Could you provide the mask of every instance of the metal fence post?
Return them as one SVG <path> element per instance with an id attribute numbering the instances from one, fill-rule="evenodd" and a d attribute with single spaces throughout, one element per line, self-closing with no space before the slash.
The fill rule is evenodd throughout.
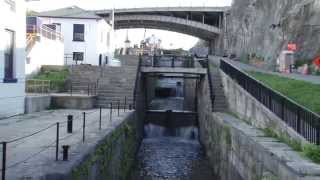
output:
<path id="1" fill-rule="evenodd" d="M 86 116 L 86 112 L 83 112 L 83 144 L 85 141 L 85 126 Z"/>
<path id="2" fill-rule="evenodd" d="M 126 112 L 126 107 L 127 101 L 127 97 L 125 95 L 124 104 L 124 112 Z"/>
<path id="3" fill-rule="evenodd" d="M 7 142 L 2 142 L 2 180 L 5 180 L 6 174 L 6 156 Z"/>
<path id="4" fill-rule="evenodd" d="M 88 92 L 88 97 L 90 94 L 90 85 L 88 83 L 88 90 L 87 88 Z"/>
<path id="5" fill-rule="evenodd" d="M 56 127 L 56 161 L 58 161 L 58 156 L 59 142 L 59 122 L 57 122 Z"/>
<path id="6" fill-rule="evenodd" d="M 112 103 L 110 103 L 110 122 L 112 122 L 112 113 L 113 109 L 112 111 L 113 106 L 112 108 Z"/>
<path id="7" fill-rule="evenodd" d="M 120 114 L 120 100 L 118 100 L 117 109 L 118 107 L 118 117 Z"/>
<path id="8" fill-rule="evenodd" d="M 101 125 L 102 115 L 102 108 L 100 107 L 99 121 L 99 130 L 101 130 L 101 126 L 103 125 Z"/>

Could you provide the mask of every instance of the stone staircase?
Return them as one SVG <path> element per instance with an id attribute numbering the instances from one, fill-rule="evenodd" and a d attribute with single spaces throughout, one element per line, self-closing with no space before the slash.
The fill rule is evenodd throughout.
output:
<path id="1" fill-rule="evenodd" d="M 120 100 L 120 107 L 123 108 L 126 98 L 126 104 L 128 109 L 128 105 L 133 103 L 133 95 L 135 83 L 137 66 L 138 64 L 138 57 L 134 56 L 121 56 L 116 58 L 121 59 L 122 67 L 116 67 L 104 66 L 104 67 L 85 65 L 81 65 L 70 67 L 70 75 L 68 79 L 66 87 L 68 88 L 72 81 L 73 88 L 73 92 L 75 93 L 79 92 L 83 94 L 87 94 L 88 85 L 93 88 L 90 91 L 93 93 L 95 90 L 97 96 L 96 107 L 101 107 L 105 108 L 110 106 L 110 103 L 113 103 L 115 108 Z M 97 84 L 96 91 L 94 85 Z"/>
<path id="2" fill-rule="evenodd" d="M 120 100 L 120 106 L 123 107 L 125 103 L 125 98 L 126 100 L 126 105 L 134 103 L 133 102 L 133 93 L 135 85 L 136 73 L 137 67 L 135 66 L 128 66 L 124 65 L 120 67 L 105 67 L 103 71 L 103 77 L 99 78 L 99 83 L 98 95 L 97 106 L 100 107 L 109 107 L 110 103 L 117 104 Z"/>
<path id="3" fill-rule="evenodd" d="M 214 112 L 226 112 L 228 111 L 228 107 L 226 99 L 223 88 L 221 77 L 219 71 L 219 69 L 214 67 L 215 68 L 211 68 L 211 75 L 213 87 L 215 95 L 214 108 Z"/>

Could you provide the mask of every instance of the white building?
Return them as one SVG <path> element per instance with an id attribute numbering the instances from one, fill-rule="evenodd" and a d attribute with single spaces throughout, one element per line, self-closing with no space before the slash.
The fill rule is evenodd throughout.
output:
<path id="1" fill-rule="evenodd" d="M 54 24 L 60 28 L 56 29 L 61 29 L 61 33 L 64 37 L 64 47 L 65 61 L 68 63 L 66 64 L 77 63 L 97 65 L 106 63 L 106 59 L 112 57 L 114 48 L 111 43 L 113 34 L 113 29 L 112 25 L 102 18 L 96 15 L 94 11 L 88 11 L 74 6 L 72 7 L 64 8 L 50 11 L 42 12 L 36 15 L 41 18 L 43 24 Z"/>
<path id="2" fill-rule="evenodd" d="M 25 85 L 25 57 L 26 35 L 25 30 L 26 22 L 25 0 L 1 0 L 0 3 L 0 40 L 0 108 L 0 118 L 2 118 L 24 113 Z"/>
<path id="3" fill-rule="evenodd" d="M 64 48 L 63 37 L 60 33 L 53 29 L 52 29 L 45 25 L 33 23 L 31 22 L 37 22 L 35 17 L 27 17 L 27 37 L 26 54 L 27 57 L 26 62 L 26 74 L 27 78 L 31 77 L 35 74 L 38 73 L 42 66 L 43 65 L 61 65 L 61 66 L 65 64 L 64 57 Z"/>

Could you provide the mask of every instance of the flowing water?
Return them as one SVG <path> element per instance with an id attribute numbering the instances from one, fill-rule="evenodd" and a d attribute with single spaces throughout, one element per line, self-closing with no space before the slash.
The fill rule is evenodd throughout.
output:
<path id="1" fill-rule="evenodd" d="M 142 142 L 138 153 L 136 166 L 133 171 L 131 180 L 213 180 L 218 179 L 214 177 L 210 168 L 208 160 L 198 140 L 198 128 L 194 126 L 184 127 L 168 128 L 152 124 L 146 124 L 144 128 L 144 138 Z M 179 111 L 183 110 L 184 98 L 180 96 L 184 93 L 182 92 L 178 92 L 175 97 L 161 98 L 154 98 L 148 107 L 153 110 L 174 110 Z M 168 81 L 171 79 L 159 83 L 165 87 L 170 87 L 171 84 L 180 84 L 180 83 Z"/>
<path id="2" fill-rule="evenodd" d="M 143 140 L 137 157 L 138 161 L 133 173 L 132 180 L 213 180 L 215 179 L 210 168 L 209 163 L 198 140 L 197 131 L 198 131 L 196 127 L 189 127 L 178 129 L 175 137 L 165 135 L 165 128 L 149 124 L 145 126 L 145 130 L 146 138 Z"/>

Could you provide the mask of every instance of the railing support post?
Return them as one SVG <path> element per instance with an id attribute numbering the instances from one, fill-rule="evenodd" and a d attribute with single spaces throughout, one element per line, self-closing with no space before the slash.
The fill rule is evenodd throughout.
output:
<path id="1" fill-rule="evenodd" d="M 2 142 L 2 180 L 5 180 L 6 174 L 6 154 L 7 146 L 7 142 Z"/>
<path id="2" fill-rule="evenodd" d="M 58 161 L 58 157 L 59 147 L 59 124 L 60 126 L 59 122 L 57 122 L 56 127 L 56 161 Z"/>
<path id="3" fill-rule="evenodd" d="M 113 106 L 111 102 L 110 105 L 110 119 L 109 119 L 111 123 L 112 121 L 112 114 L 113 108 L 112 110 L 113 107 L 111 106 Z"/>
<path id="4" fill-rule="evenodd" d="M 99 113 L 100 113 L 99 116 L 99 130 L 101 130 L 102 122 L 101 123 L 102 119 L 102 109 L 100 106 Z"/>
<path id="5" fill-rule="evenodd" d="M 125 95 L 124 104 L 124 113 L 126 110 L 127 98 Z"/>
<path id="6" fill-rule="evenodd" d="M 118 100 L 117 109 L 118 107 L 118 116 L 120 116 L 120 100 Z"/>
<path id="7" fill-rule="evenodd" d="M 82 140 L 84 144 L 85 140 L 85 127 L 86 123 L 85 125 L 86 117 L 86 112 L 83 112 L 83 136 Z"/>

